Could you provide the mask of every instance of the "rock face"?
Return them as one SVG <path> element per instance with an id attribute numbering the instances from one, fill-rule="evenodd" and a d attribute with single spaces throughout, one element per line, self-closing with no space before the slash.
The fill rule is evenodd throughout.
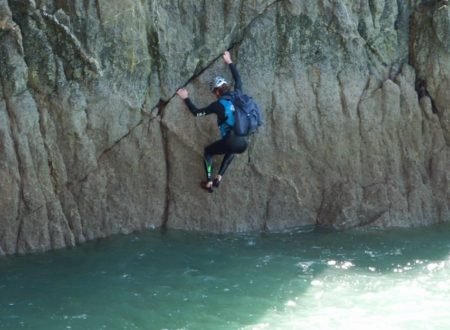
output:
<path id="1" fill-rule="evenodd" d="M 0 0 L 0 254 L 24 253 L 74 245 L 95 238 L 153 227 L 219 232 L 263 230 L 275 231 L 297 226 L 312 225 L 344 229 L 356 226 L 413 226 L 450 221 L 450 10 L 439 1 L 389 0 L 331 0 L 315 1 L 293 0 L 226 1 L 86 0 Z M 214 118 L 194 118 L 174 94 L 178 87 L 187 86 L 194 103 L 203 106 L 214 100 L 206 85 L 217 72 L 230 76 L 220 56 L 228 48 L 241 73 L 246 91 L 257 99 L 264 110 L 265 126 L 250 141 L 249 151 L 236 158 L 217 193 L 207 195 L 197 187 L 203 176 L 202 148 L 219 137 Z"/>

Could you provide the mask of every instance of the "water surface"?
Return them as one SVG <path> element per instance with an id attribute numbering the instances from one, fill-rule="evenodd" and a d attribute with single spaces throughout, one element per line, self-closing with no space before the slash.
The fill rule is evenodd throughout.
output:
<path id="1" fill-rule="evenodd" d="M 351 328 L 372 329 L 450 329 L 450 225 L 440 225 L 427 228 L 383 231 L 334 233 L 297 231 L 283 234 L 219 235 L 197 234 L 175 231 L 161 232 L 155 231 L 94 241 L 75 248 L 34 255 L 0 257 L 0 329 L 347 329 Z"/>

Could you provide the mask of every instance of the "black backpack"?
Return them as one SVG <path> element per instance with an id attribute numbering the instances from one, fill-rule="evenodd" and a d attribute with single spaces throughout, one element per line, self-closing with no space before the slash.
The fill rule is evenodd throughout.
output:
<path id="1" fill-rule="evenodd" d="M 247 95 L 242 93 L 239 89 L 233 92 L 231 99 L 235 109 L 234 114 L 233 112 L 234 118 L 233 129 L 236 135 L 241 136 L 247 136 L 252 134 L 257 131 L 258 127 L 262 125 L 262 114 L 260 109 L 258 105 L 253 98 Z"/>

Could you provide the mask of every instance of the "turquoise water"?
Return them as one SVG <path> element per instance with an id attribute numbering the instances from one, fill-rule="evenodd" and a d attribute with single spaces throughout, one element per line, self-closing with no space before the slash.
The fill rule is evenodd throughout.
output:
<path id="1" fill-rule="evenodd" d="M 229 235 L 221 236 L 170 231 L 163 233 L 155 231 L 94 241 L 76 248 L 35 255 L 0 257 L 0 329 L 355 329 L 450 329 L 450 225 L 441 225 L 428 228 L 402 230 L 336 233 L 326 232 L 296 232 L 280 234 Z"/>

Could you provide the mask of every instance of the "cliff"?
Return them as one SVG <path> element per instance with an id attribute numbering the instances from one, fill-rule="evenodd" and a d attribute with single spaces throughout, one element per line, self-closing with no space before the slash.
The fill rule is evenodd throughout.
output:
<path id="1" fill-rule="evenodd" d="M 440 1 L 358 0 L 159 1 L 155 0 L 0 0 L 0 254 L 24 253 L 74 245 L 95 238 L 147 228 L 165 227 L 217 232 L 264 230 L 274 231 L 302 225 L 316 225 L 341 229 L 357 226 L 414 226 L 449 221 L 450 125 L 450 8 L 442 7 Z M 230 75 L 220 56 L 228 48 L 242 75 L 245 90 L 256 98 L 264 111 L 265 125 L 250 141 L 249 151 L 235 159 L 217 192 L 209 195 L 197 186 L 204 176 L 202 161 L 203 147 L 219 137 L 214 118 L 193 118 L 174 92 L 184 85 L 197 105 L 206 105 L 214 99 L 207 87 L 214 74 Z"/>

